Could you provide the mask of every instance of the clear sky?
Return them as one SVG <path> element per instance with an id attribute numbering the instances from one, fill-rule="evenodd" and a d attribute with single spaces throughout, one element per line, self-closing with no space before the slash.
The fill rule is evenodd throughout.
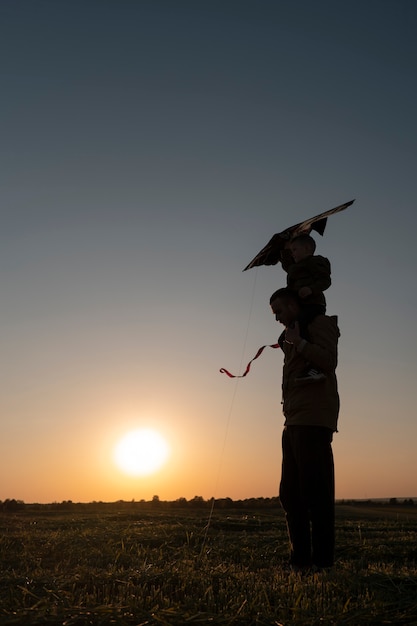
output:
<path id="1" fill-rule="evenodd" d="M 268 348 L 245 379 L 234 381 L 219 373 L 220 366 L 241 373 L 260 345 L 274 343 L 281 330 L 269 310 L 269 296 L 286 278 L 280 266 L 241 271 L 276 231 L 354 198 L 354 206 L 329 219 L 324 237 L 317 236 L 318 252 L 331 259 L 333 284 L 327 292 L 328 313 L 338 315 L 341 332 L 338 375 L 341 399 L 339 429 L 334 442 L 338 498 L 417 497 L 416 179 L 417 175 L 417 4 L 410 0 L 2 0 L 0 4 L 1 121 L 0 338 L 1 345 L 0 408 L 0 499 L 15 498 L 27 502 L 78 501 L 194 497 L 268 497 L 277 495 L 280 475 L 282 417 L 280 399 L 282 353 Z M 155 429 L 171 449 L 165 465 L 149 476 L 129 476 L 114 464 L 114 448 L 125 433 L 140 428 Z"/>

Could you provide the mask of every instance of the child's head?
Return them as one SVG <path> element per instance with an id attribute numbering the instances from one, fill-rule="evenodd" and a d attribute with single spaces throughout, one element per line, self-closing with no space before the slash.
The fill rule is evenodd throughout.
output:
<path id="1" fill-rule="evenodd" d="M 310 235 L 306 234 L 302 234 L 293 238 L 290 243 L 290 247 L 291 253 L 295 262 L 296 263 L 314 254 L 316 248 L 316 244 L 314 240 Z"/>

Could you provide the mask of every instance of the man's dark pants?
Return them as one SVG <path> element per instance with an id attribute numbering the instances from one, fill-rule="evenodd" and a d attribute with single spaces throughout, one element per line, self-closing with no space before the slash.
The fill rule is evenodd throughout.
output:
<path id="1" fill-rule="evenodd" d="M 313 564 L 320 568 L 333 566 L 334 556 L 334 465 L 331 443 L 333 433 L 329 428 L 310 426 L 285 426 L 282 441 L 283 454 L 280 490 L 280 500 L 286 514 L 287 525 L 291 546 L 291 563 L 296 566 L 304 567 Z"/>

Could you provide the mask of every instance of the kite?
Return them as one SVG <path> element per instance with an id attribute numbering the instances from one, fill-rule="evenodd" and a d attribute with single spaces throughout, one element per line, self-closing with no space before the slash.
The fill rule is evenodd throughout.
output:
<path id="1" fill-rule="evenodd" d="M 266 245 L 243 270 L 244 271 L 257 266 L 266 265 L 275 265 L 281 260 L 281 251 L 289 240 L 301 234 L 308 234 L 313 230 L 323 235 L 327 222 L 328 217 L 341 211 L 353 204 L 353 200 L 324 212 L 314 217 L 292 226 L 279 233 L 275 234 Z"/>

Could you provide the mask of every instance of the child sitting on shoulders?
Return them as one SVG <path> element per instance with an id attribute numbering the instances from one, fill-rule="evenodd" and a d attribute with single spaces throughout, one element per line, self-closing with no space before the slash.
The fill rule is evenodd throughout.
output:
<path id="1" fill-rule="evenodd" d="M 323 293 L 331 284 L 331 267 L 328 259 L 320 255 L 315 255 L 316 244 L 313 238 L 307 234 L 302 234 L 293 238 L 281 252 L 281 261 L 283 269 L 287 272 L 287 287 L 298 295 L 301 308 L 301 312 L 298 319 L 301 336 L 308 341 L 308 324 L 318 315 L 324 315 L 326 311 L 326 300 Z M 296 379 L 301 382 L 315 382 L 325 378 L 325 374 L 307 363 L 306 370 Z M 277 342 L 285 341 L 285 330 Z"/>

